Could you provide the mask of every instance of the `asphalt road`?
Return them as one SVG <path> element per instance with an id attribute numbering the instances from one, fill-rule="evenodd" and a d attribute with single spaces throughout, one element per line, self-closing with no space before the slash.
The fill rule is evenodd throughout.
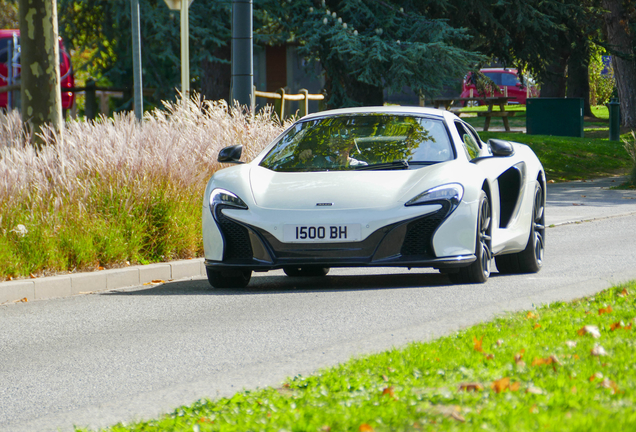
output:
<path id="1" fill-rule="evenodd" d="M 242 388 L 275 385 L 288 376 L 308 373 L 359 355 L 436 337 L 509 311 L 532 308 L 539 304 L 589 295 L 615 283 L 636 278 L 636 191 L 609 191 L 607 181 L 549 185 L 547 245 L 544 269 L 536 275 L 500 276 L 496 273 L 483 285 L 451 285 L 446 277 L 430 270 L 380 269 L 337 269 L 324 279 L 287 278 L 280 271 L 256 276 L 246 291 L 209 290 L 206 280 L 181 281 L 158 286 L 0 306 L 0 431 L 72 430 L 73 425 L 101 427 L 117 422 L 152 417 L 199 398 L 229 395 Z"/>

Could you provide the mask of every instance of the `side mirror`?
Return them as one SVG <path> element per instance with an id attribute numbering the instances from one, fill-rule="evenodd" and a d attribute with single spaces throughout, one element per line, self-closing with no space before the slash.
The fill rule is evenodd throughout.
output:
<path id="1" fill-rule="evenodd" d="M 503 140 L 497 139 L 489 139 L 488 144 L 491 148 L 492 152 L 494 156 L 505 157 L 514 155 L 514 148 L 511 142 Z"/>
<path id="2" fill-rule="evenodd" d="M 240 160 L 242 153 L 243 145 L 235 145 L 233 146 L 226 147 L 220 150 L 217 158 L 218 162 L 222 163 L 226 163 L 243 164 Z"/>

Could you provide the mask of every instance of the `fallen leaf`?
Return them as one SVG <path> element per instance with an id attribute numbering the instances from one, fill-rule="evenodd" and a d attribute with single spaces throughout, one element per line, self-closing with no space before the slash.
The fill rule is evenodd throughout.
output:
<path id="1" fill-rule="evenodd" d="M 461 422 L 465 422 L 466 421 L 464 417 L 462 416 L 457 412 L 452 412 L 450 415 L 450 417 L 456 420 Z"/>
<path id="2" fill-rule="evenodd" d="M 482 384 L 473 382 L 468 382 L 470 383 L 460 383 L 459 386 L 458 391 L 464 391 L 471 392 L 482 391 L 484 387 L 483 386 Z"/>
<path id="3" fill-rule="evenodd" d="M 103 266 L 99 266 L 98 265 L 97 270 L 102 271 L 100 270 L 104 270 L 104 267 Z"/>
<path id="4" fill-rule="evenodd" d="M 541 325 L 537 323 L 536 322 L 533 328 L 533 329 L 537 329 L 541 327 Z"/>
<path id="5" fill-rule="evenodd" d="M 603 378 L 603 374 L 599 372 L 596 372 L 596 373 L 591 376 L 590 375 L 589 381 L 591 382 L 595 380 L 596 379 L 601 379 Z"/>
<path id="6" fill-rule="evenodd" d="M 548 180 L 547 183 L 555 183 L 555 181 L 553 180 Z"/>
<path id="7" fill-rule="evenodd" d="M 25 297 L 19 300 L 17 301 L 20 302 L 28 302 L 28 299 Z"/>
<path id="8" fill-rule="evenodd" d="M 607 354 L 607 353 L 602 346 L 598 345 L 595 345 L 593 349 L 591 351 L 591 355 L 594 356 L 606 356 Z"/>
<path id="9" fill-rule="evenodd" d="M 612 394 L 616 394 L 621 392 L 620 391 L 617 385 L 614 381 L 610 380 L 606 377 L 600 384 L 599 382 L 599 387 L 604 388 L 612 389 Z"/>
<path id="10" fill-rule="evenodd" d="M 495 381 L 491 384 L 491 388 L 497 393 L 500 393 L 504 391 L 509 388 L 510 383 L 510 379 L 507 377 L 505 377 Z"/>
<path id="11" fill-rule="evenodd" d="M 331 432 L 331 427 L 327 425 L 323 425 L 320 429 L 321 432 Z"/>
<path id="12" fill-rule="evenodd" d="M 384 389 L 383 388 L 382 395 L 388 395 L 391 397 L 395 397 L 394 392 L 394 388 L 391 386 Z"/>
<path id="13" fill-rule="evenodd" d="M 36 276 L 32 273 L 29 274 L 30 278 L 34 279 L 38 277 Z"/>
<path id="14" fill-rule="evenodd" d="M 581 195 L 581 197 L 586 197 L 586 195 Z"/>
<path id="15" fill-rule="evenodd" d="M 534 414 L 539 412 L 537 411 L 539 411 L 536 404 L 534 404 L 529 410 L 529 412 Z"/>
<path id="16" fill-rule="evenodd" d="M 529 311 L 526 316 L 527 319 L 535 319 L 539 317 L 534 313 L 535 312 Z"/>
<path id="17" fill-rule="evenodd" d="M 625 287 L 619 294 L 618 292 L 618 296 L 621 297 L 626 297 L 630 294 L 629 293 Z"/>
<path id="18" fill-rule="evenodd" d="M 483 336 L 478 340 L 474 335 L 473 339 L 474 345 L 474 350 L 476 351 L 483 352 L 482 344 Z"/>
<path id="19" fill-rule="evenodd" d="M 617 329 L 625 327 L 622 321 L 620 321 L 612 324 L 611 323 L 610 329 L 611 331 L 615 331 Z"/>
<path id="20" fill-rule="evenodd" d="M 488 353 L 484 353 L 484 358 L 487 360 L 491 360 L 495 358 L 495 355 L 493 354 Z"/>
<path id="21" fill-rule="evenodd" d="M 390 381 L 389 380 L 388 376 L 386 375 L 382 375 L 383 380 L 386 382 Z"/>
<path id="22" fill-rule="evenodd" d="M 561 364 L 557 357 L 553 355 L 547 358 L 534 358 L 531 364 L 533 366 L 556 364 L 560 365 Z"/>
<path id="23" fill-rule="evenodd" d="M 576 347 L 577 343 L 574 341 L 566 341 L 565 343 L 569 348 L 573 348 Z"/>
<path id="24" fill-rule="evenodd" d="M 510 384 L 509 389 L 514 392 L 518 391 L 520 388 L 521 384 L 518 382 L 512 382 L 514 383 Z"/>
<path id="25" fill-rule="evenodd" d="M 497 343 L 497 346 L 499 346 L 503 345 L 504 341 L 503 339 L 498 339 L 496 343 Z"/>
<path id="26" fill-rule="evenodd" d="M 151 283 L 156 284 L 165 283 L 165 281 L 160 279 L 154 279 L 156 280 L 152 280 Z"/>
<path id="27" fill-rule="evenodd" d="M 600 308 L 598 312 L 600 316 L 601 315 L 607 313 L 611 313 L 613 310 L 610 304 L 607 308 Z"/>
<path id="28" fill-rule="evenodd" d="M 374 429 L 369 425 L 365 423 L 364 423 L 359 426 L 359 431 L 362 432 L 374 432 Z"/>
<path id="29" fill-rule="evenodd" d="M 601 335 L 598 327 L 593 325 L 586 325 L 578 331 L 578 335 L 582 336 L 586 334 L 590 334 L 593 338 L 599 338 Z"/>
<path id="30" fill-rule="evenodd" d="M 536 387 L 531 385 L 526 389 L 526 393 L 540 395 L 544 393 L 542 389 Z"/>

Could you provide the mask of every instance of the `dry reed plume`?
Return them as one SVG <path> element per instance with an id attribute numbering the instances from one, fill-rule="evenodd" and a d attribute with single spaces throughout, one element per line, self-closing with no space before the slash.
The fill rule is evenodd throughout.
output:
<path id="1" fill-rule="evenodd" d="M 208 178 L 219 166 L 216 157 L 219 150 L 227 145 L 244 144 L 244 160 L 251 160 L 269 142 L 283 130 L 283 126 L 272 120 L 271 112 L 266 111 L 254 116 L 220 102 L 204 101 L 194 95 L 187 103 L 165 103 L 165 109 L 148 112 L 140 124 L 132 114 L 117 114 L 112 118 L 101 118 L 94 122 L 69 121 L 62 137 L 50 133 L 45 136 L 46 146 L 39 152 L 27 144 L 30 133 L 24 132 L 18 113 L 0 114 L 0 272 L 0 280 L 5 277 L 116 265 L 128 262 L 146 262 L 200 255 L 200 213 L 202 193 Z M 48 248 L 40 250 L 38 244 Z"/>

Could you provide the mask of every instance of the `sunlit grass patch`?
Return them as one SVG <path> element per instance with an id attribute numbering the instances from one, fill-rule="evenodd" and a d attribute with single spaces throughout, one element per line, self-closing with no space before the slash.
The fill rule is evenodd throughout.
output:
<path id="1" fill-rule="evenodd" d="M 623 175 L 630 171 L 631 161 L 624 147 L 622 142 L 615 142 L 604 139 L 582 138 L 536 135 L 530 135 L 515 133 L 479 132 L 483 140 L 495 138 L 513 141 L 528 144 L 537 155 L 545 168 L 548 179 L 559 181 L 587 179 L 615 175 Z"/>
<path id="2" fill-rule="evenodd" d="M 280 387 L 241 392 L 232 397 L 213 401 L 203 400 L 158 419 L 126 426 L 118 425 L 108 429 L 114 431 L 325 431 L 506 430 L 525 431 L 548 430 L 571 431 L 633 430 L 636 426 L 636 369 L 633 364 L 636 351 L 636 283 L 631 283 L 570 303 L 556 303 L 533 310 L 509 315 L 427 343 L 415 343 L 401 349 L 355 359 L 335 368 L 323 370 L 310 377 L 295 376 Z"/>

